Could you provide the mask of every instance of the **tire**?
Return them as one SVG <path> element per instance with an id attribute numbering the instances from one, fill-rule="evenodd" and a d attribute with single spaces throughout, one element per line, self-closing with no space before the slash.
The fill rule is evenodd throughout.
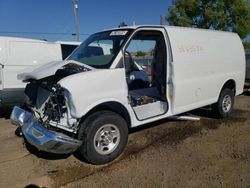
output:
<path id="1" fill-rule="evenodd" d="M 126 122 L 120 115 L 110 111 L 101 111 L 93 114 L 86 118 L 86 120 L 82 123 L 78 134 L 78 138 L 83 141 L 83 142 L 79 149 L 80 156 L 89 162 L 93 164 L 104 164 L 109 162 L 113 160 L 119 156 L 122 152 L 127 144 L 128 134 L 128 127 Z"/>
<path id="2" fill-rule="evenodd" d="M 213 105 L 213 110 L 219 117 L 220 118 L 224 118 L 228 117 L 231 113 L 233 109 L 234 103 L 234 94 L 233 90 L 228 88 L 224 88 L 221 92 L 217 103 Z"/>

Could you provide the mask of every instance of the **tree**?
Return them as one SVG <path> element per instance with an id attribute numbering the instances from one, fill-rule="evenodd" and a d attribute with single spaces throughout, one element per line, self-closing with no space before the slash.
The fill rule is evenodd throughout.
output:
<path id="1" fill-rule="evenodd" d="M 243 42 L 244 48 L 246 49 L 250 49 L 250 43 L 248 42 Z"/>
<path id="2" fill-rule="evenodd" d="M 144 56 L 146 55 L 146 53 L 142 51 L 137 51 L 136 54 L 137 57 Z"/>
<path id="3" fill-rule="evenodd" d="M 170 25 L 202 28 L 219 30 L 230 31 L 238 33 L 241 38 L 245 38 L 250 32 L 250 9 L 248 0 L 173 0 L 173 6 L 170 8 L 166 19 Z"/>

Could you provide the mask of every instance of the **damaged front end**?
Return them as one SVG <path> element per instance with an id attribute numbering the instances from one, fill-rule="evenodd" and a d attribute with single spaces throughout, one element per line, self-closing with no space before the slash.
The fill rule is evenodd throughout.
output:
<path id="1" fill-rule="evenodd" d="M 33 79 L 29 79 L 25 89 L 26 99 L 26 103 L 21 107 L 14 107 L 11 116 L 12 123 L 21 127 L 22 134 L 28 142 L 36 147 L 40 150 L 50 152 L 52 153 L 65 154 L 71 153 L 78 149 L 82 142 L 75 137 L 78 130 L 80 120 L 71 116 L 71 109 L 75 107 L 70 101 L 70 93 L 65 89 L 61 87 L 57 83 L 58 81 L 67 76 L 81 72 L 89 71 L 89 68 L 70 63 L 57 70 L 55 74 L 38 80 Z"/>
<path id="2" fill-rule="evenodd" d="M 59 154 L 67 154 L 72 153 L 76 150 L 78 149 L 82 142 L 79 140 L 73 138 L 62 133 L 51 130 L 48 129 L 44 127 L 42 123 L 38 121 L 34 118 L 33 114 L 21 108 L 16 106 L 13 110 L 11 115 L 11 119 L 12 123 L 17 124 L 15 125 L 21 126 L 21 129 L 24 136 L 29 143 L 34 146 L 40 150 Z"/>

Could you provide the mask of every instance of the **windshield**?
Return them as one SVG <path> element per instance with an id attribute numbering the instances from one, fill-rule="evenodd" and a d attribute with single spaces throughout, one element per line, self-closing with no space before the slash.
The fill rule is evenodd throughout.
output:
<path id="1" fill-rule="evenodd" d="M 124 42 L 127 38 L 131 32 L 131 30 L 115 30 L 111 31 L 107 31 L 98 33 L 92 35 L 83 42 L 67 59 L 68 60 L 74 60 L 96 68 L 109 68 Z"/>

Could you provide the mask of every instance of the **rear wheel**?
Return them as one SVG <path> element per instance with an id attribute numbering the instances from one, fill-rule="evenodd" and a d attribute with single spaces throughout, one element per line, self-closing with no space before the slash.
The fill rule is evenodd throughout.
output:
<path id="1" fill-rule="evenodd" d="M 79 149 L 81 156 L 85 158 L 89 162 L 93 164 L 103 164 L 109 162 L 113 160 L 121 154 L 127 143 L 128 133 L 128 128 L 126 122 L 120 115 L 113 112 L 107 111 L 101 111 L 95 113 L 91 115 L 83 122 L 79 131 L 78 137 L 84 142 Z"/>
<path id="2" fill-rule="evenodd" d="M 213 109 L 216 114 L 220 116 L 218 117 L 224 118 L 229 116 L 233 109 L 234 101 L 234 93 L 232 89 L 226 88 L 222 90 L 217 103 L 213 105 Z"/>

